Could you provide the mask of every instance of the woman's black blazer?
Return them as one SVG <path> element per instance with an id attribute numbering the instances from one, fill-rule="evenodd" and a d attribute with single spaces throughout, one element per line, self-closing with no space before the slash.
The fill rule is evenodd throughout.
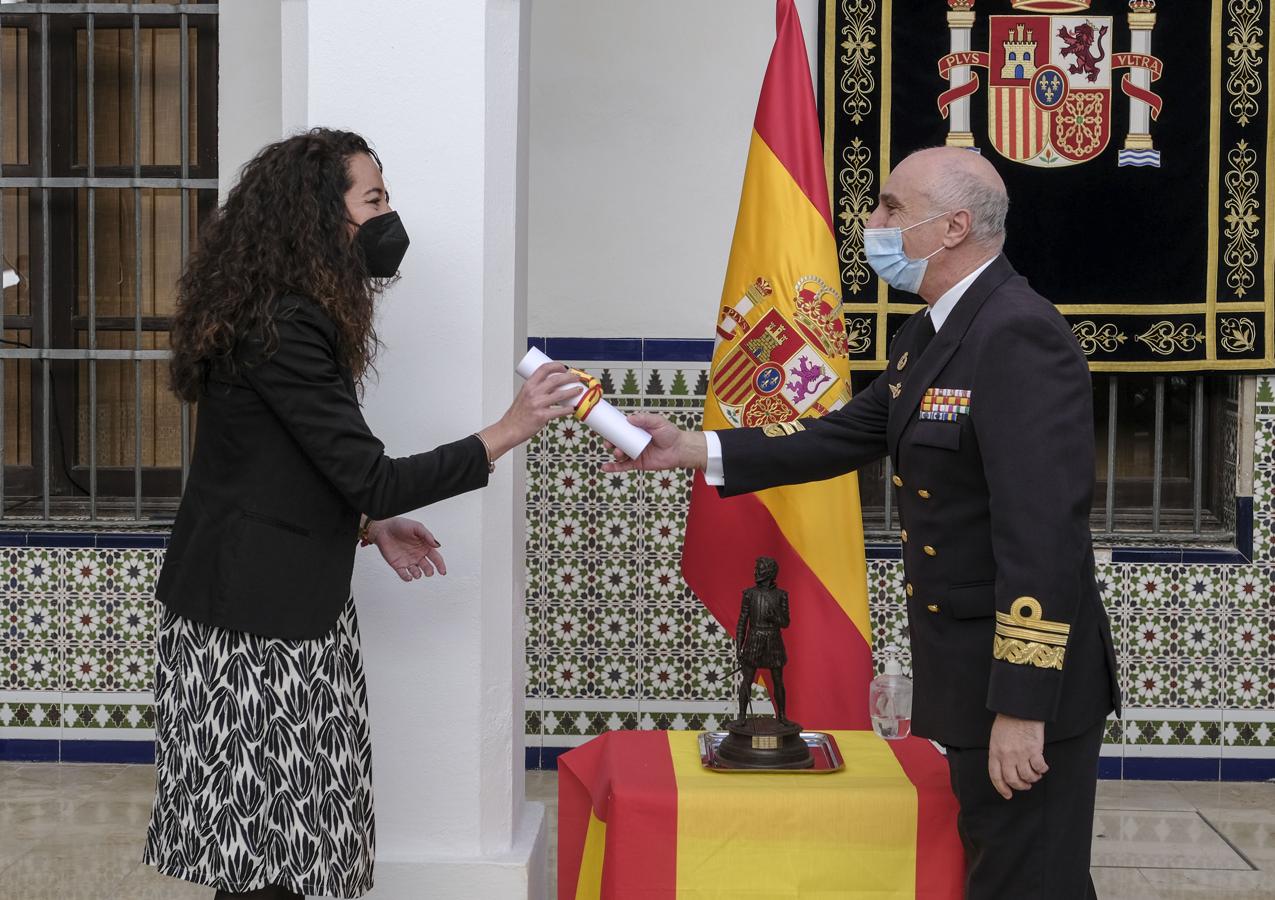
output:
<path id="1" fill-rule="evenodd" d="M 331 631 L 349 595 L 360 513 L 382 520 L 487 485 L 488 467 L 485 447 L 475 435 L 410 457 L 390 458 L 364 421 L 350 372 L 338 359 L 336 326 L 314 301 L 288 296 L 276 304 L 277 350 L 266 356 L 261 340 L 246 341 L 236 355 L 238 364 L 212 374 L 198 407 L 197 430 L 190 473 L 157 586 L 157 598 L 177 614 L 196 621 L 269 637 L 308 640 Z"/>

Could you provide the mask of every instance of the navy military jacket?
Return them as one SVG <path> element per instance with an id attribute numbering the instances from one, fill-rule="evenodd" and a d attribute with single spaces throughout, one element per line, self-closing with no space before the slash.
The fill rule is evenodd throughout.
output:
<path id="1" fill-rule="evenodd" d="M 838 476 L 889 454 L 894 466 L 904 564 L 914 682 L 913 733 L 956 747 L 986 747 L 996 712 L 1046 722 L 1046 741 L 1079 735 L 1120 705 L 1110 625 L 1096 585 L 1089 519 L 1095 471 L 1091 380 L 1086 361 L 1066 322 L 1050 302 L 1036 294 L 1002 254 L 973 282 L 929 344 L 924 309 L 903 325 L 892 345 L 886 370 L 846 406 L 824 417 L 762 428 L 720 431 L 726 496 Z"/>

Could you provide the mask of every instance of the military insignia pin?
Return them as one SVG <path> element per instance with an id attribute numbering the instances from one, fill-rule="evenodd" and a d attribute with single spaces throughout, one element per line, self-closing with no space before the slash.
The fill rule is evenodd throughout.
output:
<path id="1" fill-rule="evenodd" d="M 901 393 L 901 383 L 894 384 L 890 384 L 889 389 L 891 393 L 893 399 L 898 399 Z"/>
<path id="2" fill-rule="evenodd" d="M 902 371 L 905 367 L 907 365 L 909 354 L 905 351 L 899 359 L 897 365 L 897 370 Z"/>
<path id="3" fill-rule="evenodd" d="M 960 417 L 970 414 L 971 408 L 971 391 L 967 389 L 954 389 L 930 387 L 921 400 L 919 420 L 940 421 L 959 421 Z"/>

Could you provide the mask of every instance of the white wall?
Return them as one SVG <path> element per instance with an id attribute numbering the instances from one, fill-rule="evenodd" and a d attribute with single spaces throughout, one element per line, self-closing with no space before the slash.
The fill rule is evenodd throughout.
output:
<path id="1" fill-rule="evenodd" d="M 533 6 L 531 46 L 531 146 L 528 329 L 532 335 L 573 336 L 709 337 L 720 297 L 755 110 L 774 35 L 775 0 L 541 0 Z M 817 52 L 817 0 L 796 0 L 811 56 Z"/>
<path id="2" fill-rule="evenodd" d="M 284 68 L 280 52 L 281 31 L 278 4 L 259 0 L 223 0 L 219 5 L 219 89 L 222 99 L 218 132 L 218 155 L 220 174 L 220 199 L 224 200 L 242 165 L 255 156 L 263 145 L 279 138 L 282 132 L 282 92 L 280 88 Z"/>

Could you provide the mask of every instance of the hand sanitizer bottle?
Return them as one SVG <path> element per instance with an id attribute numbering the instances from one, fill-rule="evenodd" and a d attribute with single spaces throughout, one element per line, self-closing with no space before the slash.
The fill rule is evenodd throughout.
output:
<path id="1" fill-rule="evenodd" d="M 873 729 L 878 736 L 888 740 L 899 740 L 909 736 L 912 700 L 912 681 L 902 674 L 902 666 L 893 652 L 887 660 L 884 673 L 876 676 L 871 682 L 869 702 Z"/>

